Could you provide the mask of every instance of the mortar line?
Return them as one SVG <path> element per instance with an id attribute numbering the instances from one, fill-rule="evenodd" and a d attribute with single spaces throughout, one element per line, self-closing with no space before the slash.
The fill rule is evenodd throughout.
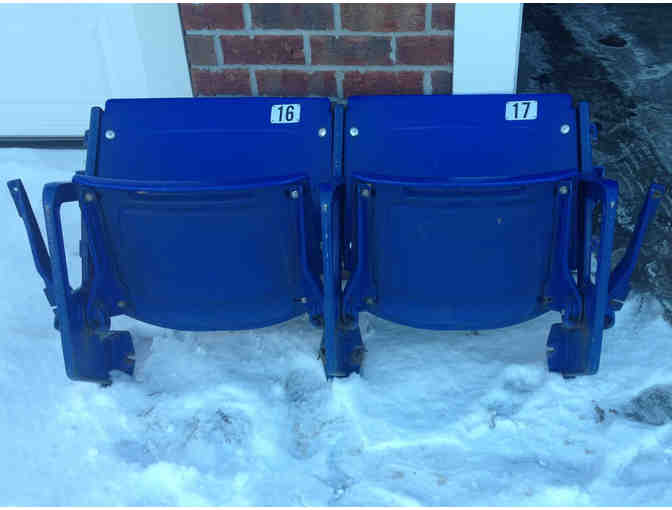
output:
<path id="1" fill-rule="evenodd" d="M 328 36 L 352 36 L 356 37 L 363 36 L 383 37 L 402 36 L 413 36 L 422 37 L 428 35 L 439 35 L 448 36 L 453 35 L 453 30 L 445 30 L 431 29 L 428 33 L 424 31 L 377 32 L 369 31 L 353 31 L 329 29 L 328 30 L 306 29 L 273 29 L 251 28 L 249 29 L 228 30 L 226 29 L 201 29 L 187 30 L 185 35 L 239 35 L 251 37 L 262 35 L 283 35 L 288 36 L 293 35 L 297 36 L 306 34 L 310 36 L 315 36 L 319 35 Z"/>
<path id="2" fill-rule="evenodd" d="M 251 91 L 253 96 L 259 96 L 258 85 L 257 79 L 256 78 L 256 74 L 254 69 L 249 69 L 250 77 L 250 85 Z"/>
<path id="3" fill-rule="evenodd" d="M 307 65 L 311 65 L 312 61 L 312 52 L 310 40 L 310 36 L 309 35 L 304 33 L 303 36 L 304 55 L 305 59 L 305 64 Z"/>
<path id="4" fill-rule="evenodd" d="M 423 75 L 423 93 L 426 95 L 431 95 L 433 92 L 433 86 L 431 76 L 431 71 L 425 71 Z"/>
<path id="5" fill-rule="evenodd" d="M 222 66 L 220 65 L 224 65 L 223 52 L 220 42 L 220 40 L 218 36 L 213 36 L 213 43 L 216 57 L 217 65 Z"/>
<path id="6" fill-rule="evenodd" d="M 334 27 L 335 31 L 342 31 L 342 23 L 340 5 L 339 3 L 334 3 L 336 4 L 331 4 L 333 5 L 333 9 Z"/>
<path id="7" fill-rule="evenodd" d="M 245 30 L 252 30 L 252 19 L 251 8 L 249 4 L 250 3 L 243 3 L 242 8 L 243 17 L 245 28 Z"/>
<path id="8" fill-rule="evenodd" d="M 221 65 L 195 65 L 191 67 L 211 71 L 221 71 L 233 69 L 276 70 L 315 71 L 339 71 L 343 72 L 352 71 L 358 71 L 364 73 L 370 71 L 386 71 L 390 72 L 403 71 L 448 71 L 452 72 L 452 65 L 359 65 L 316 65 L 294 64 L 225 64 Z"/>
<path id="9" fill-rule="evenodd" d="M 343 88 L 344 72 L 340 71 L 336 71 L 334 74 L 336 80 L 337 94 L 338 98 L 343 98 L 344 94 L 343 92 Z"/>

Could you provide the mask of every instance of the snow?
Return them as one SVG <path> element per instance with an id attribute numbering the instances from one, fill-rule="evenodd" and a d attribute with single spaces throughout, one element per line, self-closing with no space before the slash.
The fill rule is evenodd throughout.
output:
<path id="1" fill-rule="evenodd" d="M 327 383 L 316 355 L 321 335 L 304 317 L 276 326 L 253 331 L 192 334 L 163 329 L 120 317 L 113 321 L 113 328 L 131 330 L 138 353 L 138 369 L 133 378 L 117 372 L 111 387 L 69 381 L 65 376 L 59 337 L 32 261 L 23 226 L 7 193 L 0 203 L 4 247 L 0 252 L 0 402 L 0 505 L 672 505 L 672 327 L 662 319 L 662 306 L 649 295 L 630 296 L 613 329 L 606 332 L 601 371 L 597 376 L 566 380 L 545 370 L 545 342 L 550 326 L 560 318 L 552 313 L 524 324 L 495 331 L 441 332 L 414 330 L 364 314 L 362 324 L 368 351 L 363 374 Z M 21 176 L 43 227 L 39 197 L 43 183 L 68 179 L 83 166 L 84 152 L 0 149 L 0 174 L 4 180 Z M 64 227 L 73 283 L 77 283 L 78 210 L 74 205 L 64 210 Z"/>

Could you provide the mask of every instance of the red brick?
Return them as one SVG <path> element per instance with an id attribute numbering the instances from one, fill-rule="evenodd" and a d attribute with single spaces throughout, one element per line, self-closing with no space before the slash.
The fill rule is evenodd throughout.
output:
<path id="1" fill-rule="evenodd" d="M 334 27 L 333 16 L 333 6 L 327 3 L 321 4 L 287 3 L 284 4 L 274 3 L 267 4 L 259 3 L 250 4 L 252 16 L 252 26 L 259 28 L 294 29 L 331 29 Z"/>
<path id="2" fill-rule="evenodd" d="M 340 37 L 328 36 L 316 36 L 310 38 L 313 65 L 387 65 L 392 64 L 390 55 L 391 51 L 391 38 L 379 36 L 344 36 Z"/>
<path id="3" fill-rule="evenodd" d="M 414 71 L 391 72 L 383 71 L 374 71 L 362 73 L 358 71 L 346 72 L 343 81 L 343 92 L 345 97 L 353 95 L 401 94 L 423 94 L 423 73 Z"/>
<path id="4" fill-rule="evenodd" d="M 290 70 L 258 70 L 256 75 L 259 93 L 261 95 L 280 96 L 305 96 L 309 95 L 328 96 L 337 96 L 336 80 L 333 71 L 310 72 Z"/>
<path id="5" fill-rule="evenodd" d="M 253 38 L 246 36 L 220 36 L 224 64 L 304 64 L 305 60 L 302 36 L 257 36 Z"/>
<path id="6" fill-rule="evenodd" d="M 415 65 L 444 65 L 451 64 L 453 59 L 453 36 L 410 36 L 397 38 L 396 61 L 397 64 Z"/>
<path id="7" fill-rule="evenodd" d="M 454 18 L 455 4 L 435 4 L 432 5 L 432 17 L 431 24 L 433 29 L 442 30 L 454 30 Z"/>
<path id="8" fill-rule="evenodd" d="M 211 29 L 240 29 L 244 28 L 244 21 L 242 11 L 242 4 L 221 4 L 210 3 L 206 4 L 179 4 L 183 28 L 186 30 Z"/>
<path id="9" fill-rule="evenodd" d="M 213 65 L 217 64 L 214 46 L 214 39 L 210 36 L 205 36 L 187 35 L 185 39 L 187 47 L 187 52 L 189 59 L 190 65 Z"/>
<path id="10" fill-rule="evenodd" d="M 195 96 L 234 95 L 251 95 L 249 71 L 245 69 L 229 69 L 222 71 L 211 71 L 192 68 L 191 73 L 193 87 Z"/>
<path id="11" fill-rule="evenodd" d="M 453 74 L 449 71 L 434 71 L 431 73 L 432 91 L 433 94 L 448 94 L 452 93 Z"/>
<path id="12" fill-rule="evenodd" d="M 356 31 L 390 32 L 401 31 L 423 31 L 425 27 L 425 16 L 426 4 L 349 4 L 343 3 L 341 7 L 341 13 L 342 25 L 345 30 Z"/>

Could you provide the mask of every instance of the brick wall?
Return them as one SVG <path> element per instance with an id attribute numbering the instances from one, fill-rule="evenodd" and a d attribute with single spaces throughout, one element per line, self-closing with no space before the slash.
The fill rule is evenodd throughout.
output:
<path id="1" fill-rule="evenodd" d="M 179 4 L 191 74 L 194 95 L 325 96 L 343 98 L 353 95 L 372 94 L 434 94 L 451 93 L 452 86 L 454 4 Z"/>

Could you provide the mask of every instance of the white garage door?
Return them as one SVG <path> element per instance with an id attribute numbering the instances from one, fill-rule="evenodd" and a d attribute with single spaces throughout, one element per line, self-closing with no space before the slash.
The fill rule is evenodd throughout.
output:
<path id="1" fill-rule="evenodd" d="M 0 137 L 50 136 L 81 136 L 87 128 L 91 106 L 103 106 L 106 99 L 126 97 L 184 97 L 192 94 L 177 4 L 0 4 L 0 64 L 2 68 L 0 84 Z"/>

